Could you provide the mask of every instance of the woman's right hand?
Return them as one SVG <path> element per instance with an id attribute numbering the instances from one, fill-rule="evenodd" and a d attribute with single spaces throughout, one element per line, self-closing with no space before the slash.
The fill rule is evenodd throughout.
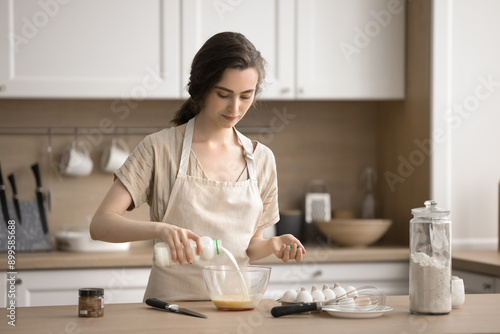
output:
<path id="1" fill-rule="evenodd" d="M 167 244 L 169 247 L 171 254 L 172 261 L 177 262 L 181 265 L 185 263 L 193 263 L 194 256 L 190 241 L 193 240 L 197 245 L 197 255 L 201 255 L 203 248 L 200 236 L 188 229 L 181 228 L 177 226 L 161 222 L 162 226 L 159 233 L 159 239 Z"/>

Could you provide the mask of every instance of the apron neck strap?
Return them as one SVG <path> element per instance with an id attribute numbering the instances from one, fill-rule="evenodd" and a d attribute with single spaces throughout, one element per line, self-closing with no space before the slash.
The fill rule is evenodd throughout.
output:
<path id="1" fill-rule="evenodd" d="M 255 165 L 254 155 L 253 150 L 253 144 L 251 140 L 241 134 L 238 130 L 234 129 L 238 137 L 240 142 L 242 145 L 244 149 L 244 156 L 246 160 L 249 177 L 249 179 L 256 180 Z"/>
<path id="2" fill-rule="evenodd" d="M 178 172 L 182 175 L 186 175 L 187 173 L 189 159 L 191 150 L 191 146 L 194 130 L 194 126 L 196 117 L 189 120 L 186 127 L 184 136 L 180 163 Z M 247 164 L 248 173 L 250 179 L 256 180 L 256 177 L 254 163 L 253 144 L 251 140 L 242 135 L 240 132 L 233 128 L 237 135 L 240 142 L 244 149 L 244 154 Z"/>
<path id="3" fill-rule="evenodd" d="M 186 175 L 187 173 L 188 164 L 190 155 L 192 139 L 194 131 L 194 127 L 195 119 L 197 117 L 194 117 L 188 121 L 185 131 L 182 149 L 180 164 L 178 173 L 182 175 Z"/>

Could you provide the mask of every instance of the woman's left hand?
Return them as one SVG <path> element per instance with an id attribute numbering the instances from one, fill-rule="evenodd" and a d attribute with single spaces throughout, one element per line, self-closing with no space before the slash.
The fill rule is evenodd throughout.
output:
<path id="1" fill-rule="evenodd" d="M 273 237 L 269 239 L 274 255 L 286 263 L 291 260 L 295 260 L 297 262 L 302 262 L 303 256 L 305 255 L 306 251 L 304 247 L 299 240 L 290 234 L 287 234 L 279 236 Z"/>

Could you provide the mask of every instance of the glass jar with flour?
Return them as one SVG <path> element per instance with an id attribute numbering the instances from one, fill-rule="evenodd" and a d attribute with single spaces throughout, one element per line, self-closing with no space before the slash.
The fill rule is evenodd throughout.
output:
<path id="1" fill-rule="evenodd" d="M 437 203 L 431 199 L 424 203 L 425 207 L 412 209 L 413 218 L 410 222 L 410 269 L 409 286 L 410 312 L 414 314 L 429 315 L 436 315 L 447 314 L 452 310 L 451 277 L 451 221 L 449 217 L 450 211 L 436 207 Z"/>

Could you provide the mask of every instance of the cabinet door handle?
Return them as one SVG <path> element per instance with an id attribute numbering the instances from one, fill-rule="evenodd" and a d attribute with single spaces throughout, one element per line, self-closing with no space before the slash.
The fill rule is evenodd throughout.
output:
<path id="1" fill-rule="evenodd" d="M 313 274 L 312 272 L 311 278 L 314 278 L 322 276 L 323 274 L 322 270 L 319 270 L 315 271 Z"/>
<path id="2" fill-rule="evenodd" d="M 6 91 L 6 86 L 2 84 L 0 84 L 0 92 Z"/>
<path id="3" fill-rule="evenodd" d="M 282 94 L 285 94 L 290 92 L 290 88 L 288 87 L 284 87 L 286 88 L 282 88 L 281 91 Z"/>
<path id="4" fill-rule="evenodd" d="M 490 283 L 483 283 L 483 290 L 489 290 L 487 291 L 491 290 L 492 287 Z"/>
<path id="5" fill-rule="evenodd" d="M 19 285 L 22 284 L 22 279 L 18 278 L 16 278 L 15 281 L 15 285 Z"/>

